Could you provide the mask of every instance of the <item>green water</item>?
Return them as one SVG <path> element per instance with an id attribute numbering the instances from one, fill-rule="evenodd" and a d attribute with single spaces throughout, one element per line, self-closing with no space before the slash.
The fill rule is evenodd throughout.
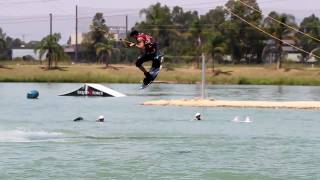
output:
<path id="1" fill-rule="evenodd" d="M 143 91 L 136 90 L 139 85 L 117 84 L 104 84 L 129 96 L 122 98 L 98 98 L 62 97 L 57 95 L 79 88 L 82 84 L 39 84 L 17 83 L 0 83 L 0 90 L 1 95 L 0 106 L 0 179 L 116 179 L 222 179 L 238 180 L 259 179 L 320 179 L 320 122 L 318 110 L 215 108 L 170 107 L 142 106 L 142 102 L 150 100 L 191 98 L 199 96 L 200 86 L 196 85 L 161 85 L 155 84 Z M 320 87 L 280 86 L 208 86 L 207 91 L 209 96 L 217 99 L 242 100 L 276 100 L 280 101 L 295 100 L 320 100 Z M 36 100 L 26 100 L 26 93 L 33 89 L 40 91 L 40 98 Z M 204 121 L 192 121 L 195 112 L 203 113 Z M 247 115 L 251 119 L 251 123 L 241 123 L 233 121 L 236 116 L 243 121 Z M 94 120 L 100 115 L 105 115 L 106 122 L 98 123 Z M 71 121 L 81 115 L 85 120 L 81 122 Z"/>

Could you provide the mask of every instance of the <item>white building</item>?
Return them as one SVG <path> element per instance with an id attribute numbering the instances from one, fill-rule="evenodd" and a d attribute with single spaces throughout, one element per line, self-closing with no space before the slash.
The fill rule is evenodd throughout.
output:
<path id="1" fill-rule="evenodd" d="M 40 56 L 39 51 L 36 51 L 35 53 L 34 49 L 12 49 L 12 60 L 17 59 L 25 59 L 23 58 L 31 57 L 35 60 L 40 60 Z M 45 59 L 46 56 L 45 55 L 41 58 L 44 59 Z"/>
<path id="2" fill-rule="evenodd" d="M 75 46 L 76 44 L 76 33 L 74 33 L 70 35 L 70 40 L 69 45 L 71 46 Z M 84 36 L 84 34 L 82 33 L 78 33 L 78 45 L 79 45 L 83 42 Z"/>
<path id="3" fill-rule="evenodd" d="M 301 53 L 297 52 L 290 52 L 286 53 L 284 57 L 286 60 L 291 62 L 300 63 L 302 59 L 302 57 Z"/>
<path id="4" fill-rule="evenodd" d="M 118 26 L 110 26 L 109 33 L 113 35 L 113 39 L 116 41 L 119 41 L 121 39 L 125 39 L 126 37 L 126 27 Z"/>

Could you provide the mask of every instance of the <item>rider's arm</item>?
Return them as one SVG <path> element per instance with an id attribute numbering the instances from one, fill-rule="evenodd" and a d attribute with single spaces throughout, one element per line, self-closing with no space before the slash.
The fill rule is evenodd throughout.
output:
<path id="1" fill-rule="evenodd" d="M 135 46 L 141 49 L 145 49 L 145 45 L 143 41 L 138 41 L 138 44 L 137 42 Z"/>
<path id="2" fill-rule="evenodd" d="M 135 46 L 141 49 L 145 49 L 145 45 L 143 40 L 139 38 L 137 39 L 137 43 L 132 43 L 131 42 L 130 47 Z"/>

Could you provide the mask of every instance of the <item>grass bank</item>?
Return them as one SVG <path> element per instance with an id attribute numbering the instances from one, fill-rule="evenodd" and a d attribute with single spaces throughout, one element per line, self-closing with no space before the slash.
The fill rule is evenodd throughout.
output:
<path id="1" fill-rule="evenodd" d="M 143 78 L 142 73 L 133 65 L 114 65 L 110 68 L 105 69 L 103 65 L 91 64 L 61 65 L 60 68 L 52 70 L 45 70 L 42 65 L 32 64 L 18 64 L 11 63 L 0 67 L 0 82 L 82 82 L 105 83 L 140 83 Z M 245 84 L 268 85 L 320 85 L 320 68 L 302 65 L 289 67 L 289 66 L 285 69 L 277 70 L 272 66 L 247 66 L 241 65 L 235 66 L 227 65 L 225 66 L 218 66 L 216 72 L 212 73 L 209 67 L 206 73 L 206 79 L 209 84 Z M 168 83 L 180 83 L 191 84 L 201 82 L 201 70 L 188 66 L 182 66 L 169 70 L 163 69 L 157 80 Z"/>

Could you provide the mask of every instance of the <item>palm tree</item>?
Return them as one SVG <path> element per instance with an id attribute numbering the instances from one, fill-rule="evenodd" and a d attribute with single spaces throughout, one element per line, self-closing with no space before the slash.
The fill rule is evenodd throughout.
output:
<path id="1" fill-rule="evenodd" d="M 105 66 L 107 69 L 109 65 L 109 61 L 108 60 L 111 56 L 112 46 L 109 44 L 101 43 L 97 43 L 95 46 L 96 54 L 98 58 L 104 62 L 105 62 Z"/>
<path id="2" fill-rule="evenodd" d="M 275 36 L 279 39 L 282 40 L 289 37 L 292 38 L 294 35 L 295 34 L 291 32 L 289 28 L 284 25 L 284 24 L 288 24 L 286 25 L 297 27 L 296 23 L 295 22 L 295 18 L 293 15 L 285 14 L 277 14 L 279 13 L 273 11 L 268 15 L 275 19 L 279 20 L 281 23 L 276 22 L 269 18 L 267 18 L 265 19 L 263 24 L 264 26 L 269 32 L 270 33 Z M 277 67 L 277 69 L 281 69 L 282 67 L 282 50 L 283 42 L 281 41 L 277 41 L 276 46 L 278 50 Z"/>
<path id="3" fill-rule="evenodd" d="M 226 44 L 224 36 L 219 32 L 214 32 L 212 31 L 207 34 L 206 32 L 207 39 L 208 39 L 206 44 L 205 46 L 205 50 L 206 52 L 211 54 L 212 60 L 212 71 L 214 74 L 215 70 L 215 59 L 216 59 L 218 55 L 222 56 L 227 48 L 227 44 Z"/>
<path id="4" fill-rule="evenodd" d="M 105 42 L 101 43 L 99 43 L 95 44 L 95 49 L 97 57 L 104 62 L 105 62 L 105 68 L 108 68 L 110 63 L 108 59 L 110 59 L 113 52 L 118 51 L 120 50 L 118 49 L 113 47 L 113 43 L 114 42 L 105 40 Z"/>
<path id="5" fill-rule="evenodd" d="M 59 61 L 66 58 L 63 47 L 57 42 L 61 39 L 61 35 L 59 33 L 55 33 L 55 34 L 44 37 L 37 46 L 34 52 L 39 51 L 40 59 L 45 55 L 48 60 L 48 69 L 51 69 L 52 67 L 52 62 L 53 60 L 56 68 Z"/>

